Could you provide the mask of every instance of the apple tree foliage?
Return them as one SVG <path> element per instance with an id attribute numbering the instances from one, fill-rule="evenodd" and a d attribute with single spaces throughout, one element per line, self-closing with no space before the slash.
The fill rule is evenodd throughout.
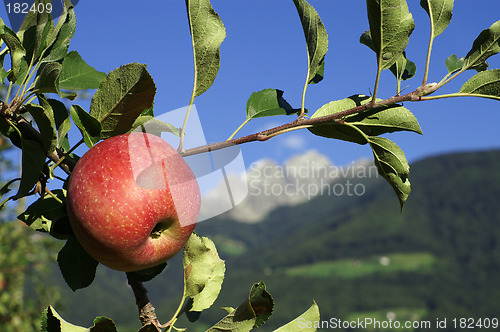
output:
<path id="1" fill-rule="evenodd" d="M 101 140 L 130 131 L 154 119 L 154 101 L 156 86 L 145 65 L 137 63 L 126 64 L 106 74 L 96 70 L 82 59 L 78 52 L 69 48 L 76 26 L 75 10 L 70 0 L 64 0 L 64 9 L 56 24 L 49 13 L 31 11 L 27 14 L 19 31 L 15 32 L 0 20 L 0 80 L 7 90 L 0 104 L 0 139 L 7 139 L 22 152 L 20 177 L 8 179 L 0 190 L 0 207 L 33 194 L 39 197 L 17 217 L 34 230 L 45 233 L 66 242 L 57 257 L 61 272 L 69 287 L 75 291 L 92 284 L 98 264 L 80 245 L 72 233 L 65 206 L 66 180 L 79 157 L 72 152 L 82 144 L 91 147 Z M 365 145 L 371 150 L 379 172 L 393 189 L 402 209 L 410 193 L 409 166 L 403 151 L 394 141 L 380 135 L 400 131 L 406 131 L 423 134 L 417 119 L 403 103 L 444 98 L 472 96 L 500 100 L 500 69 L 488 69 L 487 59 L 500 51 L 500 20 L 480 32 L 466 55 L 451 55 L 443 61 L 448 72 L 438 83 L 428 83 L 430 57 L 434 41 L 448 26 L 452 18 L 453 0 L 421 0 L 420 5 L 429 17 L 431 30 L 422 82 L 413 91 L 402 94 L 401 83 L 416 76 L 416 64 L 406 57 L 405 51 L 415 24 L 405 0 L 366 0 L 369 30 L 360 34 L 360 42 L 373 51 L 376 69 L 375 84 L 371 96 L 361 93 L 330 102 L 309 113 L 304 99 L 310 85 L 318 84 L 323 80 L 328 43 L 328 34 L 317 11 L 305 0 L 292 0 L 303 28 L 307 52 L 307 70 L 300 105 L 294 108 L 283 97 L 284 92 L 278 89 L 265 89 L 252 93 L 247 102 L 246 119 L 226 141 L 187 150 L 183 149 L 184 130 L 159 121 L 155 123 L 159 130 L 180 136 L 181 140 L 178 151 L 183 155 L 202 153 L 252 141 L 263 141 L 296 129 L 307 129 L 314 135 Z M 185 314 L 192 320 L 212 305 L 219 294 L 224 277 L 225 267 L 211 239 L 194 234 L 184 248 L 184 287 L 181 303 L 169 322 L 162 326 L 156 317 L 141 316 L 144 325 L 140 331 L 156 331 L 160 328 L 172 329 L 179 315 Z M 226 34 L 223 22 L 208 0 L 186 0 L 186 8 L 193 48 L 194 62 L 194 83 L 186 120 L 196 97 L 206 92 L 214 83 L 220 67 L 220 46 Z M 227 314 L 208 331 L 249 331 L 264 324 L 272 313 L 274 302 L 264 283 L 260 282 L 251 286 L 248 297 L 236 308 L 226 307 Z M 42 314 L 42 331 L 117 331 L 110 318 L 98 317 L 91 328 L 78 327 L 66 322 L 51 305 Z M 247 136 L 235 137 L 240 129 L 254 118 L 288 114 L 294 119 L 280 126 Z M 166 264 L 157 267 L 127 274 L 129 282 L 140 293 L 142 284 L 161 273 Z M 382 98 L 378 94 L 380 77 L 383 70 L 393 72 L 396 83 L 396 95 Z M 436 91 L 470 69 L 473 74 L 455 93 L 438 95 Z M 72 102 L 79 92 L 95 90 L 88 110 Z M 319 321 L 319 307 L 314 303 L 300 318 L 310 321 Z M 70 126 L 77 126 L 82 137 L 69 139 Z M 296 320 L 282 327 L 278 331 L 295 331 Z M 45 4 L 50 0 L 36 0 Z"/>

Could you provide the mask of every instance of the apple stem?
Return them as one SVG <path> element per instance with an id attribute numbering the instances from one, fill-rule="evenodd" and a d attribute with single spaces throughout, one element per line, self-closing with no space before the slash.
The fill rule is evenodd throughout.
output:
<path id="1" fill-rule="evenodd" d="M 143 326 L 150 324 L 152 324 L 158 327 L 161 325 L 156 316 L 155 309 L 151 303 L 147 295 L 148 291 L 143 285 L 143 283 L 138 281 L 132 280 L 128 277 L 128 283 L 132 289 L 134 294 L 139 311 L 139 319 Z"/>

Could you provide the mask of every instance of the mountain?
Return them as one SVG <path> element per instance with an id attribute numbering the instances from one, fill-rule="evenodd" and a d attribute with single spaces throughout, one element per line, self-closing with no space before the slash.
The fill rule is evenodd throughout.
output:
<path id="1" fill-rule="evenodd" d="M 345 166 L 334 165 L 327 157 L 313 149 L 302 154 L 293 156 L 280 165 L 271 159 L 265 159 L 254 162 L 249 166 L 244 175 L 233 175 L 228 181 L 233 189 L 243 193 L 243 187 L 248 190 L 246 197 L 242 202 L 225 213 L 224 217 L 241 222 L 254 223 L 262 221 L 272 211 L 279 207 L 286 206 L 294 206 L 308 201 L 323 192 L 334 183 L 351 176 L 362 171 L 369 171 L 368 168 L 372 168 L 371 172 L 376 174 L 376 168 L 370 160 L 362 159 Z M 222 210 L 222 205 L 226 203 L 224 199 L 227 195 L 227 185 L 224 181 L 203 197 L 202 202 L 201 215 L 214 215 L 213 210 Z"/>
<path id="2" fill-rule="evenodd" d="M 235 307 L 242 303 L 253 283 L 264 280 L 275 301 L 275 309 L 269 321 L 258 330 L 270 331 L 300 315 L 315 301 L 319 304 L 322 321 L 335 318 L 347 321 L 365 317 L 386 321 L 390 319 L 436 322 L 447 319 L 447 327 L 438 330 L 456 331 L 452 324 L 454 318 L 498 318 L 500 291 L 500 212 L 498 205 L 500 194 L 500 151 L 484 151 L 436 156 L 411 164 L 412 192 L 403 212 L 399 211 L 399 203 L 391 187 L 381 178 L 361 168 L 324 186 L 323 194 L 294 205 L 281 205 L 256 224 L 234 221 L 228 213 L 198 224 L 197 232 L 214 240 L 222 258 L 226 260 L 226 275 L 220 296 L 212 308 L 202 314 L 196 325 L 182 318 L 177 325 L 188 327 L 190 331 L 204 330 L 226 314 L 220 307 Z M 137 326 L 133 298 L 123 275 L 100 267 L 97 279 L 89 288 L 67 296 L 67 308 L 59 313 L 70 322 L 89 326 L 96 315 L 108 315 L 119 323 L 121 332 L 131 331 L 126 326 Z M 159 316 L 168 321 L 178 304 L 182 279 L 180 257 L 176 257 L 159 277 L 146 284 Z"/>

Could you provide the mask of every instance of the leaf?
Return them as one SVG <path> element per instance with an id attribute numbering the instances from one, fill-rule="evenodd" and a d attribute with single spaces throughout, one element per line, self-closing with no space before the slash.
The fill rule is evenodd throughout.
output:
<path id="1" fill-rule="evenodd" d="M 73 291 L 89 286 L 94 280 L 97 267 L 99 263 L 85 251 L 75 237 L 71 237 L 60 251 L 57 258 L 60 269 L 65 281 Z"/>
<path id="2" fill-rule="evenodd" d="M 328 49 L 328 37 L 327 32 L 316 10 L 304 0 L 294 0 L 294 3 L 298 12 L 301 22 L 306 40 L 308 55 L 308 72 L 306 81 L 310 84 L 318 83 L 323 79 L 324 69 L 324 59 Z"/>
<path id="3" fill-rule="evenodd" d="M 416 67 L 415 63 L 407 59 L 405 51 L 402 55 L 389 69 L 398 80 L 406 80 L 411 78 L 415 75 L 416 71 Z M 360 38 L 360 43 L 366 45 L 371 49 L 376 52 L 373 42 L 371 38 L 370 31 L 368 30 L 363 33 Z"/>
<path id="4" fill-rule="evenodd" d="M 274 301 L 270 293 L 266 289 L 266 285 L 261 280 L 261 282 L 254 284 L 250 290 L 249 299 L 252 308 L 256 316 L 256 321 L 254 327 L 257 328 L 261 326 L 268 320 L 272 313 L 274 305 Z"/>
<path id="5" fill-rule="evenodd" d="M 284 92 L 280 90 L 274 89 L 266 89 L 256 92 L 252 93 L 250 97 L 247 102 L 246 110 L 247 120 L 255 118 L 279 115 L 288 115 L 296 113 L 301 110 L 294 110 L 292 107 L 282 96 Z"/>
<path id="6" fill-rule="evenodd" d="M 57 62 L 51 62 L 49 63 L 44 63 L 40 68 L 37 73 L 36 84 L 35 82 L 34 90 L 37 94 L 44 93 L 56 93 L 62 98 L 74 99 L 77 95 L 74 93 L 67 93 L 60 90 L 59 83 L 59 79 L 62 69 L 62 65 Z"/>
<path id="7" fill-rule="evenodd" d="M 487 63 L 485 62 L 487 58 L 500 52 L 500 21 L 497 21 L 489 28 L 482 31 L 473 43 L 471 50 L 469 51 L 464 60 L 464 68 L 469 69 L 475 69 L 479 71 L 487 68 Z"/>
<path id="8" fill-rule="evenodd" d="M 220 68 L 220 47 L 226 35 L 225 28 L 219 16 L 212 7 L 209 0 L 186 0 L 186 6 L 191 35 L 193 47 L 195 73 L 194 88 L 194 97 L 201 95 L 213 84 Z"/>
<path id="9" fill-rule="evenodd" d="M 375 164 L 377 167 L 379 174 L 385 178 L 393 188 L 400 202 L 401 210 L 402 210 L 411 190 L 410 183 L 408 179 L 409 171 L 409 166 L 406 158 L 402 150 L 393 142 L 387 138 L 379 137 L 369 137 L 368 140 L 373 152 Z"/>
<path id="10" fill-rule="evenodd" d="M 466 82 L 464 83 L 459 92 L 461 93 L 476 94 L 490 96 L 495 97 L 500 100 L 500 69 L 489 70 L 480 72 L 475 75 Z"/>
<path id="11" fill-rule="evenodd" d="M 41 62 L 52 62 L 61 60 L 65 57 L 69 48 L 70 41 L 74 35 L 76 28 L 76 19 L 73 6 L 72 6 L 70 1 L 63 0 L 64 8 L 56 26 L 53 30 L 51 35 L 48 38 L 47 45 L 51 45 L 50 46 L 46 53 L 48 55 L 44 57 Z"/>
<path id="12" fill-rule="evenodd" d="M 367 0 L 368 17 L 371 37 L 373 41 L 373 46 L 377 56 L 380 69 L 382 70 L 390 68 L 402 55 L 408 43 L 409 38 L 415 26 L 414 21 L 405 0 Z"/>
<path id="13" fill-rule="evenodd" d="M 62 65 L 62 70 L 59 79 L 59 89 L 74 90 L 97 89 L 102 82 L 106 77 L 106 73 L 99 72 L 87 64 L 76 51 L 70 51 L 64 58 Z"/>
<path id="14" fill-rule="evenodd" d="M 237 308 L 231 311 L 221 320 L 216 324 L 206 331 L 211 332 L 217 331 L 222 332 L 228 331 L 241 332 L 247 332 L 262 325 L 269 317 L 271 315 L 274 303 L 270 294 L 266 291 L 264 282 L 260 282 L 252 286 L 248 298 Z M 232 308 L 224 308 L 226 311 Z"/>
<path id="15" fill-rule="evenodd" d="M 15 32 L 5 25 L 2 20 L 0 23 L 0 40 L 4 41 L 9 50 L 11 61 L 11 68 L 9 76 L 9 80 L 12 82 L 16 82 L 19 74 L 21 70 L 21 61 L 26 54 L 26 51 L 23 46 L 21 42 Z"/>
<path id="16" fill-rule="evenodd" d="M 336 122 L 330 122 L 316 125 L 309 129 L 313 134 L 325 137 L 339 139 L 366 145 L 367 141 L 366 136 L 376 136 L 397 131 L 410 131 L 422 134 L 421 129 L 415 116 L 408 109 L 398 104 L 389 106 L 376 108 L 368 110 L 352 115 L 343 118 L 342 121 L 348 125 Z M 323 106 L 314 113 L 310 118 L 316 118 L 333 114 L 363 105 L 371 101 L 371 97 L 360 95 L 354 95 L 341 100 L 331 102 Z"/>
<path id="17" fill-rule="evenodd" d="M 211 240 L 205 237 L 201 237 L 193 233 L 186 244 L 184 248 L 183 264 L 184 268 L 184 291 L 185 297 L 191 297 L 193 300 L 192 311 L 201 311 L 210 307 L 216 299 L 220 291 L 224 277 L 225 267 L 224 261 L 220 259 L 214 244 Z"/>
<path id="18" fill-rule="evenodd" d="M 57 140 L 55 125 L 55 121 L 53 112 L 52 108 L 48 102 L 42 97 L 39 100 L 41 105 L 33 104 L 27 104 L 23 107 L 32 115 L 36 123 L 38 128 L 41 135 L 41 139 L 45 154 L 49 154 L 53 152 L 56 148 Z"/>
<path id="19" fill-rule="evenodd" d="M 23 139 L 22 146 L 22 173 L 21 180 L 18 191 L 14 199 L 19 199 L 29 194 L 32 189 L 39 180 L 42 170 L 44 166 L 46 157 L 43 146 L 39 142 L 26 139 Z"/>
<path id="20" fill-rule="evenodd" d="M 446 28 L 449 24 L 451 20 L 454 0 L 421 0 L 420 3 L 421 7 L 426 11 L 430 18 L 433 33 L 432 34 L 432 38 L 434 38 L 441 34 Z"/>
<path id="21" fill-rule="evenodd" d="M 131 272 L 126 272 L 129 281 L 130 280 L 134 280 L 140 282 L 146 282 L 151 280 L 158 275 L 164 270 L 167 265 L 167 262 L 155 266 L 147 269 Z"/>
<path id="22" fill-rule="evenodd" d="M 70 113 L 73 120 L 75 124 L 79 129 L 83 137 L 86 144 L 89 148 L 96 144 L 100 140 L 101 134 L 101 123 L 95 118 L 90 114 L 85 111 L 81 106 L 77 105 L 72 105 L 70 108 Z"/>
<path id="23" fill-rule="evenodd" d="M 275 330 L 274 332 L 286 332 L 299 330 L 302 331 L 316 331 L 315 322 L 320 322 L 320 314 L 318 305 L 314 302 L 312 306 L 304 313 L 285 325 Z"/>
<path id="24" fill-rule="evenodd" d="M 159 136 L 164 132 L 169 132 L 173 134 L 178 137 L 180 136 L 180 129 L 169 123 L 160 120 L 152 116 L 148 115 L 140 115 L 135 121 L 132 126 L 132 131 L 137 131 L 149 133 Z"/>
<path id="25" fill-rule="evenodd" d="M 70 144 L 67 135 L 71 127 L 71 122 L 69 113 L 65 105 L 61 102 L 57 100 L 53 99 L 46 99 L 51 106 L 54 114 L 54 118 L 55 124 L 57 131 L 57 148 L 67 147 L 65 146 Z"/>
<path id="26" fill-rule="evenodd" d="M 23 213 L 18 216 L 18 219 L 22 221 L 35 230 L 45 232 L 51 232 L 54 224 L 62 219 L 67 218 L 66 206 L 59 201 L 65 201 L 66 194 L 65 190 L 58 189 L 51 192 L 57 197 L 57 199 L 50 195 L 46 195 L 39 198 L 30 205 Z"/>
<path id="27" fill-rule="evenodd" d="M 88 329 L 71 324 L 65 321 L 55 310 L 52 306 L 50 306 L 44 310 L 42 316 L 41 332 L 88 332 Z"/>
<path id="28" fill-rule="evenodd" d="M 97 317 L 94 321 L 94 326 L 89 329 L 89 332 L 118 332 L 118 331 L 114 322 L 110 319 L 109 318 L 100 316 L 101 317 Z"/>
<path id="29" fill-rule="evenodd" d="M 464 65 L 464 59 L 463 57 L 459 59 L 458 59 L 456 55 L 451 55 L 445 60 L 445 64 L 447 68 L 449 74 L 453 73 L 461 69 Z"/>
<path id="30" fill-rule="evenodd" d="M 140 116 L 142 111 L 152 107 L 156 90 L 154 82 L 144 65 L 135 63 L 122 66 L 110 72 L 95 93 L 92 99 L 90 107 L 90 114 L 102 124 L 101 139 L 105 139 L 114 136 L 128 132 L 131 128 L 136 119 Z"/>

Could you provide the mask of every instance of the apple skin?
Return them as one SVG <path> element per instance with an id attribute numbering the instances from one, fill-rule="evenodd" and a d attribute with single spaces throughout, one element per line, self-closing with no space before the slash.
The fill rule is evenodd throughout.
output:
<path id="1" fill-rule="evenodd" d="M 67 208 L 71 225 L 76 237 L 85 250 L 98 261 L 112 269 L 128 272 L 141 270 L 161 264 L 176 255 L 184 246 L 194 229 L 198 218 L 200 207 L 200 190 L 195 176 L 190 168 L 176 150 L 158 136 L 145 133 L 131 133 L 111 137 L 92 147 L 77 163 L 69 178 L 67 200 Z"/>

